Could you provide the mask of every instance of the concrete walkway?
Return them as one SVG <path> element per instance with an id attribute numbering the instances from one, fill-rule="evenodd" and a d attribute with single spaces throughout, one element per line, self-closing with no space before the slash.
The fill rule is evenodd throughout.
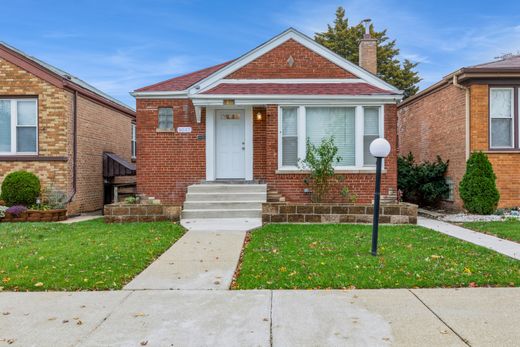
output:
<path id="1" fill-rule="evenodd" d="M 96 212 L 88 213 L 84 213 L 78 216 L 72 217 L 67 219 L 63 221 L 58 222 L 58 223 L 69 224 L 86 221 L 87 221 L 96 219 L 104 217 L 103 216 L 100 210 Z"/>
<path id="2" fill-rule="evenodd" d="M 99 292 L 0 293 L 0 346 L 230 346 L 468 346 L 514 346 L 520 339 L 520 288 L 466 288 L 462 289 L 416 289 L 329 291 L 211 291 L 205 290 L 171 291 L 166 290 Z"/>
<path id="3" fill-rule="evenodd" d="M 493 250 L 515 259 L 520 260 L 520 244 L 512 241 L 506 240 L 482 233 L 477 232 L 442 221 L 422 217 L 418 217 L 418 225 L 431 229 L 456 238 Z"/>
<path id="4" fill-rule="evenodd" d="M 208 290 L 217 289 L 224 290 L 229 289 L 236 268 L 238 263 L 247 230 L 259 227 L 262 222 L 258 219 L 203 219 L 199 220 L 183 220 L 182 225 L 189 229 L 187 233 L 145 270 L 125 286 L 124 290 L 167 289 L 203 289 Z"/>

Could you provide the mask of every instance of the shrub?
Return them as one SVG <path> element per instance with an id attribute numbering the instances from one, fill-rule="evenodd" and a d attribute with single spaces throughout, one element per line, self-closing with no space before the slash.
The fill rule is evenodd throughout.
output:
<path id="1" fill-rule="evenodd" d="M 1 194 L 0 198 L 5 201 L 8 206 L 21 205 L 29 206 L 34 204 L 40 193 L 40 182 L 37 176 L 32 173 L 25 171 L 15 171 L 6 176 L 2 184 Z"/>
<path id="2" fill-rule="evenodd" d="M 1 218 L 5 217 L 5 213 L 8 208 L 7 206 L 0 205 L 0 218 Z"/>
<path id="3" fill-rule="evenodd" d="M 328 138 L 324 138 L 319 146 L 316 146 L 307 139 L 307 152 L 305 160 L 301 163 L 311 171 L 309 180 L 304 181 L 312 186 L 312 202 L 322 202 L 329 190 L 331 178 L 334 176 L 334 163 L 338 162 L 342 159 L 338 156 L 337 157 L 338 147 L 334 144 L 334 140 L 333 136 Z"/>
<path id="4" fill-rule="evenodd" d="M 136 204 L 138 201 L 137 197 L 133 196 L 129 196 L 124 199 L 124 203 L 127 204 Z"/>
<path id="5" fill-rule="evenodd" d="M 459 187 L 460 196 L 464 203 L 464 207 L 469 213 L 484 214 L 490 214 L 494 213 L 497 207 L 500 195 L 495 183 L 496 177 L 491 164 L 488 159 L 487 155 L 481 152 L 473 152 L 466 164 L 466 172 L 461 181 Z"/>
<path id="6" fill-rule="evenodd" d="M 444 162 L 438 155 L 437 160 L 433 162 L 426 161 L 422 163 L 416 163 L 413 154 L 411 152 L 406 156 L 398 156 L 398 187 L 402 192 L 402 200 L 424 206 L 436 206 L 449 192 L 449 187 L 445 180 L 445 174 L 448 168 L 449 161 Z"/>
<path id="7" fill-rule="evenodd" d="M 23 213 L 27 211 L 27 209 L 25 206 L 21 205 L 15 205 L 10 207 L 4 212 L 9 213 L 17 217 L 18 217 Z"/>
<path id="8" fill-rule="evenodd" d="M 46 189 L 45 195 L 45 199 L 44 199 L 47 206 L 51 209 L 65 209 L 68 201 L 66 193 L 60 190 L 55 189 L 52 185 L 50 187 Z"/>

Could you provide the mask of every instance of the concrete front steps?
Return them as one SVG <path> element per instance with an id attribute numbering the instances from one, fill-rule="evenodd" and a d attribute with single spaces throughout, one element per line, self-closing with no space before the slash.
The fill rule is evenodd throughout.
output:
<path id="1" fill-rule="evenodd" d="M 264 184 L 240 184 L 212 183 L 210 184 L 198 184 L 190 186 L 189 185 L 182 213 L 182 219 L 234 218 L 261 218 L 262 212 L 262 203 L 267 202 L 267 186 Z"/>

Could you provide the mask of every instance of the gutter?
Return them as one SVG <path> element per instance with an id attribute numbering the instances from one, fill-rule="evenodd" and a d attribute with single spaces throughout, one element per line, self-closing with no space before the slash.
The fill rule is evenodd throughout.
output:
<path id="1" fill-rule="evenodd" d="M 465 91 L 465 156 L 467 161 L 469 159 L 470 151 L 470 89 L 460 84 L 459 85 L 458 77 L 465 72 L 463 70 L 459 70 L 454 73 L 452 77 L 452 82 L 454 86 Z"/>
<path id="2" fill-rule="evenodd" d="M 72 191 L 70 196 L 68 200 L 68 203 L 72 202 L 76 194 L 77 190 L 77 107 L 78 91 L 74 89 L 73 106 L 73 154 L 72 173 L 73 177 L 72 178 Z"/>

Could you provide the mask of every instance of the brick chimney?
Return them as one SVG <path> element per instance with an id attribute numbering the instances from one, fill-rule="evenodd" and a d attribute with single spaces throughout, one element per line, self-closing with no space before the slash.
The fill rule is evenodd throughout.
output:
<path id="1" fill-rule="evenodd" d="M 377 72 L 377 40 L 371 37 L 369 28 L 371 20 L 370 19 L 366 19 L 361 22 L 365 25 L 365 34 L 360 42 L 359 49 L 359 66 L 365 69 L 374 74 L 378 73 Z"/>

